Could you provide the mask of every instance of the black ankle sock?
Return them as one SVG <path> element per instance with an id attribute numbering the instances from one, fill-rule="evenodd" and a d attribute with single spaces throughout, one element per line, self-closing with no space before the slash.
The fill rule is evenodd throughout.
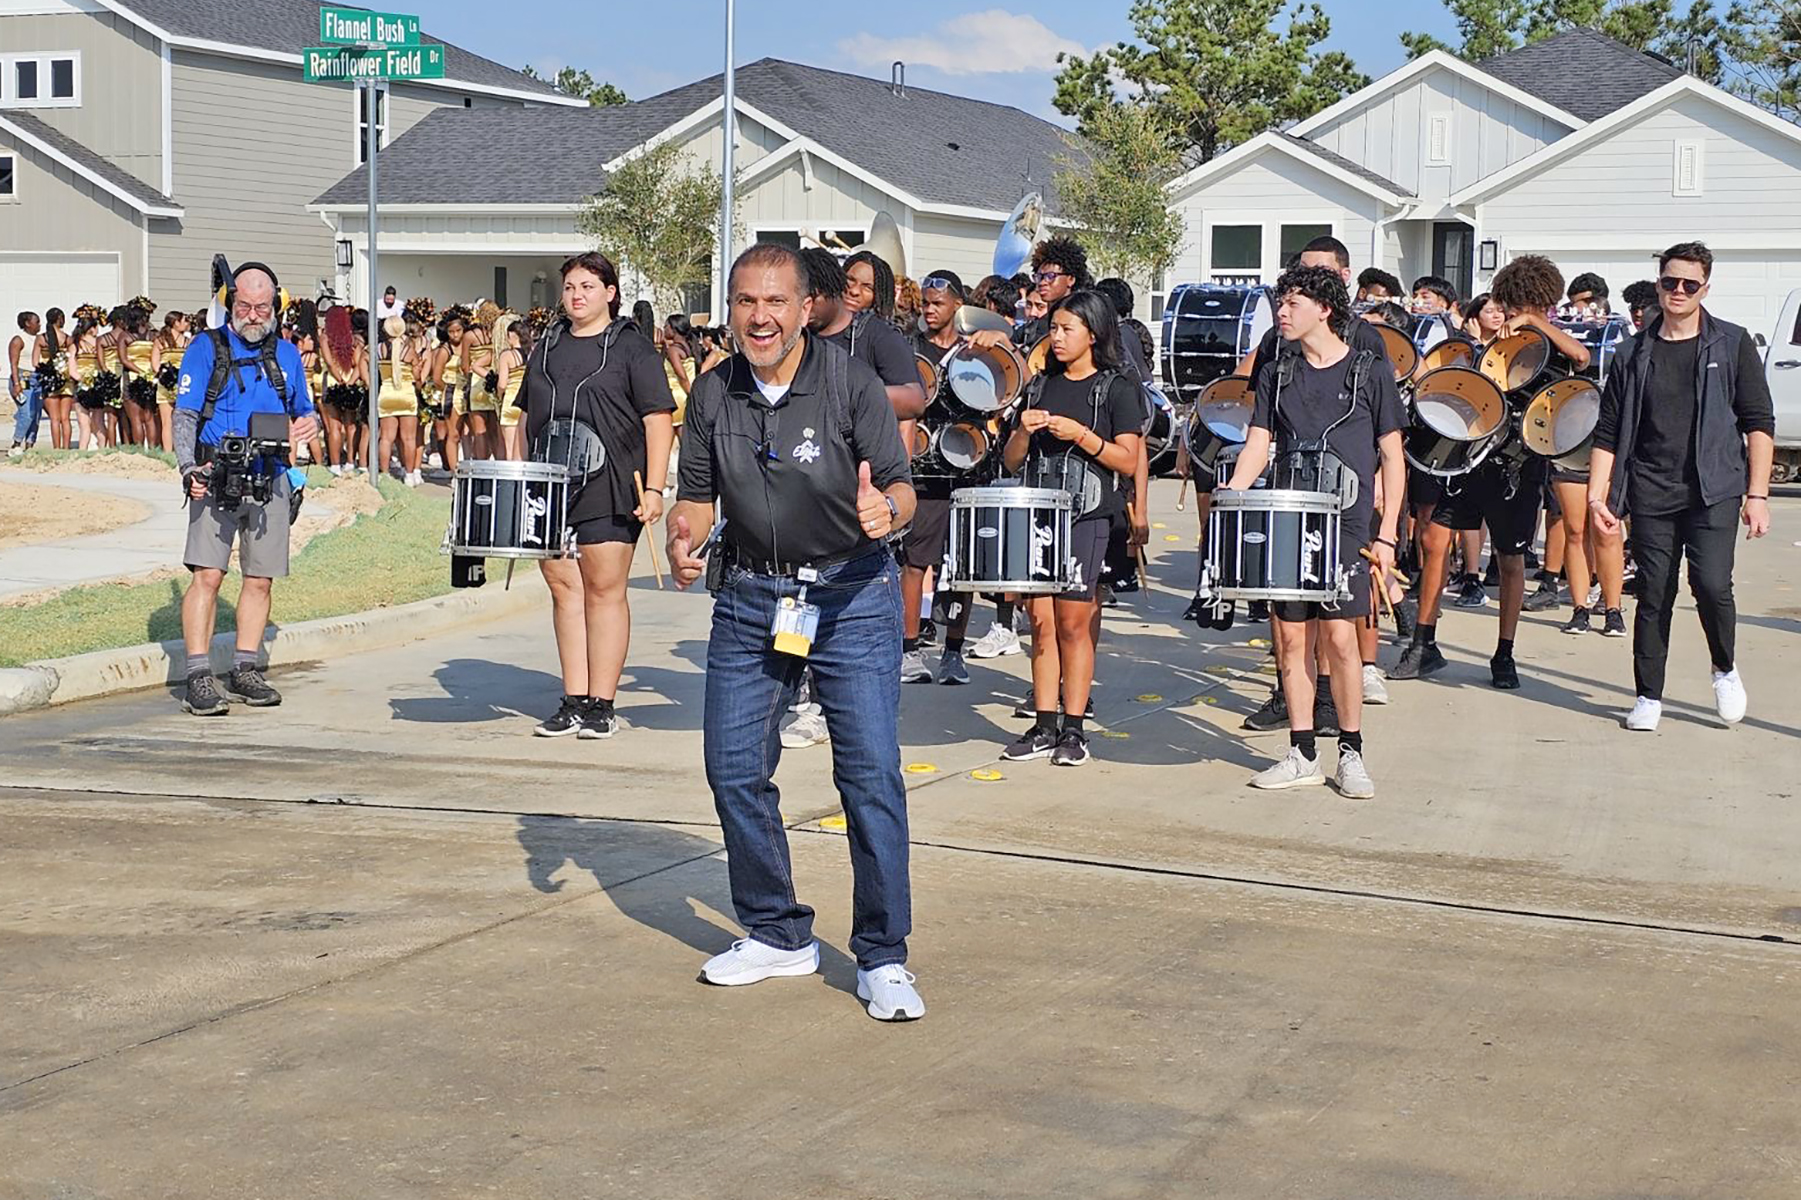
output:
<path id="1" fill-rule="evenodd" d="M 1012 602 L 998 601 L 995 606 L 996 612 L 996 623 L 1005 628 L 1011 628 L 1015 613 L 1015 606 Z"/>
<path id="2" fill-rule="evenodd" d="M 1064 715 L 1062 723 L 1063 732 L 1070 732 L 1083 733 L 1085 718 L 1079 715 Z"/>
<path id="3" fill-rule="evenodd" d="M 946 653 L 961 653 L 965 640 L 964 635 L 946 635 L 943 644 L 943 648 Z"/>
<path id="4" fill-rule="evenodd" d="M 1514 650 L 1514 639 L 1497 639 L 1496 649 L 1494 657 L 1498 659 L 1503 658 L 1512 659 Z"/>
<path id="5" fill-rule="evenodd" d="M 1415 626 L 1415 641 L 1424 645 L 1436 645 L 1436 623 L 1429 624 L 1421 623 Z"/>
<path id="6" fill-rule="evenodd" d="M 907 653 L 918 651 L 920 639 L 916 636 L 903 639 L 903 650 Z"/>
<path id="7" fill-rule="evenodd" d="M 1338 740 L 1341 749 L 1348 749 L 1360 753 L 1363 749 L 1363 741 L 1360 731 L 1353 731 L 1345 730 L 1340 733 Z"/>
<path id="8" fill-rule="evenodd" d="M 1316 734 L 1311 729 L 1303 732 L 1291 731 L 1290 739 L 1292 747 L 1300 750 L 1304 757 L 1311 761 L 1317 760 Z"/>
<path id="9" fill-rule="evenodd" d="M 1362 665 L 1366 667 L 1372 667 L 1378 665 L 1375 659 L 1364 659 Z"/>
<path id="10" fill-rule="evenodd" d="M 1059 730 L 1059 714 L 1054 711 L 1037 710 L 1036 715 L 1036 727 L 1038 731 L 1054 734 Z"/>
<path id="11" fill-rule="evenodd" d="M 1316 705 L 1334 705 L 1330 677 L 1322 675 L 1316 678 L 1316 694 L 1315 701 Z"/>

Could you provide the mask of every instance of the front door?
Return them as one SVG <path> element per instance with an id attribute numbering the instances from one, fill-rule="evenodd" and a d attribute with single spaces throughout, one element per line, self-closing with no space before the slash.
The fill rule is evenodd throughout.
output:
<path id="1" fill-rule="evenodd" d="M 1473 265 L 1474 231 L 1468 226 L 1459 222 L 1441 222 L 1435 224 L 1433 242 L 1433 273 L 1451 283 L 1462 298 L 1470 299 L 1473 283 Z"/>

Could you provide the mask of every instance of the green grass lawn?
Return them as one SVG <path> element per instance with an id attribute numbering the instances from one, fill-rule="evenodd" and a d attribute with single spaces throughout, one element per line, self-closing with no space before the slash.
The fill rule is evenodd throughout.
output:
<path id="1" fill-rule="evenodd" d="M 449 515 L 449 499 L 420 494 L 385 478 L 380 485 L 385 504 L 377 513 L 359 516 L 353 525 L 315 537 L 293 561 L 289 578 L 275 582 L 272 621 L 285 624 L 406 604 L 450 592 L 450 561 L 439 552 Z M 74 588 L 36 606 L 0 608 L 0 667 L 180 637 L 180 603 L 189 581 L 184 577 L 136 585 L 94 585 Z M 241 578 L 234 570 L 221 591 L 216 631 L 234 630 Z M 329 477 L 319 470 L 314 476 L 320 483 Z"/>

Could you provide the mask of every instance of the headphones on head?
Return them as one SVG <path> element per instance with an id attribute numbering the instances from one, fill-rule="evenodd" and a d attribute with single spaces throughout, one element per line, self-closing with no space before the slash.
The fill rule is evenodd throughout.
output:
<path id="1" fill-rule="evenodd" d="M 265 264 L 257 261 L 250 261 L 241 264 L 225 274 L 225 282 L 219 287 L 216 298 L 229 318 L 235 307 L 237 275 L 247 270 L 260 270 L 269 276 L 274 285 L 274 317 L 280 318 L 290 305 L 291 299 L 273 270 Z"/>

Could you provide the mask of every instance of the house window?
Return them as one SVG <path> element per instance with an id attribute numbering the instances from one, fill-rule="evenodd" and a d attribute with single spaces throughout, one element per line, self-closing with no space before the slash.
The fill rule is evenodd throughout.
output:
<path id="1" fill-rule="evenodd" d="M 0 56 L 0 107 L 73 107 L 79 105 L 80 79 L 79 54 L 69 53 L 41 54 Z"/>
<path id="2" fill-rule="evenodd" d="M 1704 194 L 1704 143 L 1697 141 L 1679 141 L 1674 144 L 1673 159 L 1673 180 L 1672 195 L 1698 197 Z"/>
<path id="3" fill-rule="evenodd" d="M 367 161 L 367 152 L 369 107 L 368 100 L 370 93 L 367 89 L 359 87 L 355 89 L 357 109 L 356 163 L 361 164 Z M 389 93 L 384 89 L 378 93 L 379 97 L 376 107 L 378 147 L 385 148 L 389 141 Z"/>
<path id="4" fill-rule="evenodd" d="M 1161 322 L 1167 302 L 1168 290 L 1168 271 L 1160 270 L 1154 273 L 1150 295 L 1150 317 L 1153 324 Z"/>
<path id="5" fill-rule="evenodd" d="M 1330 224 L 1313 223 L 1309 224 L 1285 224 L 1281 226 L 1279 263 L 1285 268 L 1297 260 L 1299 255 L 1308 243 L 1319 237 L 1332 235 L 1333 229 Z"/>
<path id="6" fill-rule="evenodd" d="M 1211 268 L 1214 273 L 1256 271 L 1261 269 L 1263 231 L 1261 225 L 1215 225 L 1211 234 Z"/>
<path id="7" fill-rule="evenodd" d="M 0 154 L 0 201 L 10 201 L 17 197 L 17 174 L 15 157 L 10 154 Z"/>

